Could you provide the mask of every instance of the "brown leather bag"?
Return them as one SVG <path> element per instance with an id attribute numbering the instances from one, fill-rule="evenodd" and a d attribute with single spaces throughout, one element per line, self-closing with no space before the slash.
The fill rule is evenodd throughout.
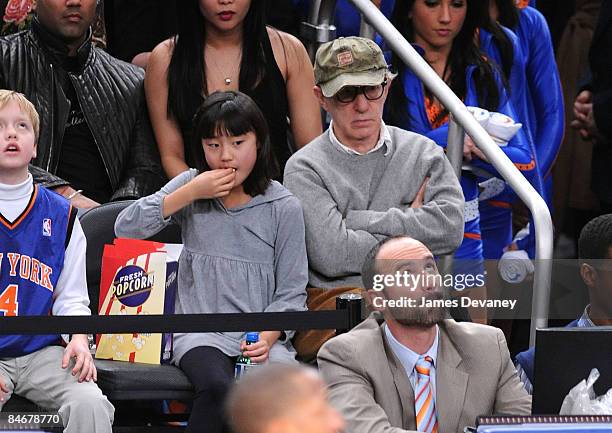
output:
<path id="1" fill-rule="evenodd" d="M 326 341 L 335 335 L 335 329 L 326 329 L 322 330 L 311 330 L 297 331 L 292 341 L 295 348 L 298 354 L 298 360 L 305 362 L 311 362 L 315 360 L 319 349 Z M 334 310 L 336 307 L 336 297 L 345 293 L 355 293 L 365 295 L 363 288 L 349 287 L 340 287 L 332 289 L 307 288 L 307 306 L 309 311 L 328 310 Z"/>

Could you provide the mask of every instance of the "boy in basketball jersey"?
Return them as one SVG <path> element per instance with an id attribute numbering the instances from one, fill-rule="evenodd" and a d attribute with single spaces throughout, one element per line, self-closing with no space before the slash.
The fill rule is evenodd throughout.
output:
<path id="1" fill-rule="evenodd" d="M 36 153 L 36 144 L 39 134 L 39 117 L 33 105 L 20 93 L 0 89 L 0 316 L 71 315 L 90 315 L 85 266 L 86 240 L 74 210 L 67 199 L 38 185 L 34 185 L 27 166 Z M 89 349 L 86 335 L 72 335 L 65 349 L 60 345 L 61 337 L 57 335 L 0 335 L 0 410 L 13 394 L 22 396 L 45 408 L 59 412 L 67 433 L 111 433 L 114 408 L 96 385 L 96 370 Z"/>

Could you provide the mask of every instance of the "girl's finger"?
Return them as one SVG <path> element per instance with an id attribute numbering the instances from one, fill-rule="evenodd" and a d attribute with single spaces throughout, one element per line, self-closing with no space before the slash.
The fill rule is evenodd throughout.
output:
<path id="1" fill-rule="evenodd" d="M 263 341 L 257 341 L 259 342 L 252 343 L 249 345 L 247 345 L 245 344 L 247 350 L 251 351 L 266 347 L 266 343 Z"/>
<path id="2" fill-rule="evenodd" d="M 262 356 L 270 352 L 269 351 L 268 345 L 264 347 L 255 349 L 255 350 L 244 351 L 245 356 L 247 356 L 252 359 L 258 357 Z"/>
<path id="3" fill-rule="evenodd" d="M 268 345 L 264 342 L 257 342 L 259 343 L 252 344 L 248 346 L 246 351 L 243 353 L 247 356 L 251 357 L 255 357 L 260 356 L 265 353 L 269 351 Z"/>
<path id="4" fill-rule="evenodd" d="M 230 190 L 234 187 L 235 183 L 235 179 L 232 179 L 229 181 L 219 185 L 219 189 L 221 189 L 226 190 L 224 189 Z"/>
<path id="5" fill-rule="evenodd" d="M 211 173 L 213 173 L 215 177 L 219 178 L 224 177 L 228 175 L 233 173 L 236 170 L 232 168 L 223 168 L 221 169 L 216 169 L 211 171 Z"/>
<path id="6" fill-rule="evenodd" d="M 224 184 L 228 182 L 233 181 L 235 178 L 235 171 L 233 171 L 233 169 L 229 169 L 227 170 L 232 170 L 227 174 L 223 175 L 223 176 L 218 178 L 218 183 L 220 184 Z"/>
<path id="7" fill-rule="evenodd" d="M 251 357 L 252 362 L 257 363 L 264 363 L 268 358 L 268 354 L 266 353 L 267 354 L 257 357 Z"/>
<path id="8" fill-rule="evenodd" d="M 253 357 L 260 356 L 265 353 L 267 352 L 267 348 L 258 348 L 256 349 L 250 349 L 246 351 L 244 351 L 244 355 L 249 357 Z"/>
<path id="9" fill-rule="evenodd" d="M 233 186 L 231 187 L 222 187 L 217 189 L 216 193 L 218 194 L 222 194 L 222 196 L 224 196 L 228 195 L 231 191 L 233 187 Z"/>

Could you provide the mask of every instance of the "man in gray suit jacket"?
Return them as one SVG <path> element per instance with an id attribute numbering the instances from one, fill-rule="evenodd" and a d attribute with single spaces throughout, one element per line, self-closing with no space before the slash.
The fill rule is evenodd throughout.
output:
<path id="1" fill-rule="evenodd" d="M 504 335 L 499 329 L 472 323 L 458 323 L 446 317 L 446 310 L 438 305 L 450 302 L 444 295 L 432 253 L 420 242 L 406 236 L 385 239 L 372 249 L 364 264 L 362 276 L 370 302 L 378 312 L 347 333 L 331 339 L 323 346 L 318 355 L 319 368 L 330 389 L 330 400 L 343 414 L 347 422 L 347 431 L 357 433 L 399 433 L 416 430 L 428 433 L 454 433 L 462 431 L 465 426 L 474 425 L 477 416 L 492 414 L 528 415 L 531 411 L 531 398 L 523 388 L 510 357 Z M 428 368 L 422 367 L 425 360 Z"/>

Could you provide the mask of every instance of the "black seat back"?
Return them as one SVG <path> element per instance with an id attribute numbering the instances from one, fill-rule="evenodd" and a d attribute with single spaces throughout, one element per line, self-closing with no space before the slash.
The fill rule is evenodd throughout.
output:
<path id="1" fill-rule="evenodd" d="M 90 300 L 90 307 L 93 314 L 97 314 L 99 298 L 99 288 L 101 272 L 101 267 L 104 245 L 112 243 L 115 237 L 114 226 L 116 220 L 119 213 L 133 202 L 133 200 L 127 200 L 107 203 L 87 211 L 79 218 L 87 241 L 86 260 L 87 278 L 87 282 Z M 169 225 L 154 236 L 148 239 L 154 241 L 168 243 L 182 243 L 180 229 L 177 225 Z"/>

